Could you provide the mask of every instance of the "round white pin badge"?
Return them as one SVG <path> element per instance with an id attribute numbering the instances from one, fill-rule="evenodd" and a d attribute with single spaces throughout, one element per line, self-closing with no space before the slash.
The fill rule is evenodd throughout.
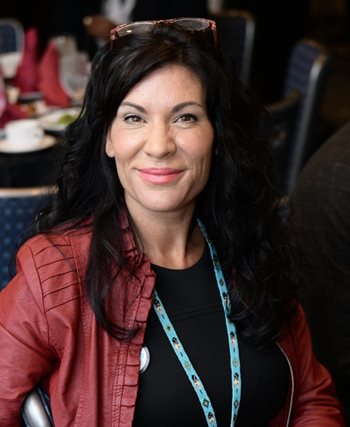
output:
<path id="1" fill-rule="evenodd" d="M 142 347 L 140 355 L 140 373 L 143 373 L 148 368 L 150 361 L 150 355 L 149 351 L 147 347 Z"/>

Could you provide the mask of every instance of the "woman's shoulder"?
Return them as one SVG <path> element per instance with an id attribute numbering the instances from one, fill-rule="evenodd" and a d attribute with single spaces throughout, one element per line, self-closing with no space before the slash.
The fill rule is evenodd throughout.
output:
<path id="1" fill-rule="evenodd" d="M 39 234 L 31 238 L 25 242 L 18 252 L 16 262 L 17 272 L 24 275 L 28 284 L 32 292 L 42 299 L 45 311 L 52 309 L 54 306 L 81 296 L 83 289 L 81 285 L 84 272 L 84 260 L 87 259 L 91 234 L 90 229 L 82 229 L 80 230 L 74 230 L 54 232 L 47 234 Z"/>
<path id="2" fill-rule="evenodd" d="M 85 228 L 75 229 L 55 229 L 48 233 L 41 233 L 32 237 L 24 243 L 17 253 L 20 258 L 24 253 L 28 254 L 28 251 L 30 251 L 38 266 L 44 265 L 50 262 L 68 259 L 74 257 L 74 247 L 78 244 L 82 250 L 88 250 L 88 246 L 84 245 L 90 243 L 91 237 L 91 229 L 88 227 Z"/>

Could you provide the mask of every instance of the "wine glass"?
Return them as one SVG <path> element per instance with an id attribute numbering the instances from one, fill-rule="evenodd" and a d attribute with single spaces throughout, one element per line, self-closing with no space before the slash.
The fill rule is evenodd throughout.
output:
<path id="1" fill-rule="evenodd" d="M 60 77 L 62 86 L 71 99 L 73 105 L 81 105 L 86 86 L 90 73 L 90 62 L 88 58 L 88 54 L 84 52 L 77 52 L 70 53 L 62 56 L 60 62 Z"/>

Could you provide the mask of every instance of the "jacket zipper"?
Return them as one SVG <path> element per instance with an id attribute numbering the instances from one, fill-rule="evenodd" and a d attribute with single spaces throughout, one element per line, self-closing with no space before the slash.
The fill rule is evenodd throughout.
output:
<path id="1" fill-rule="evenodd" d="M 290 372 L 291 378 L 291 390 L 289 404 L 288 414 L 286 422 L 286 427 L 288 427 L 290 422 L 291 412 L 292 408 L 292 404 L 294 396 L 295 387 L 294 376 L 293 370 L 289 359 L 286 353 L 277 341 L 277 345 L 284 356 L 288 364 Z"/>

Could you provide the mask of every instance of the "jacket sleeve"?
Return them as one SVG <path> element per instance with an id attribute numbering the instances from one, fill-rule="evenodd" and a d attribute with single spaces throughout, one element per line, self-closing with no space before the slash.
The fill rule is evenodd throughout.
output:
<path id="1" fill-rule="evenodd" d="M 52 370 L 54 361 L 53 352 L 50 347 L 48 326 L 43 307 L 42 293 L 38 276 L 31 251 L 29 247 L 23 247 L 17 259 L 17 274 L 0 294 L 0 381 L 0 418 L 2 427 L 12 427 L 20 425 L 20 407 L 27 393 Z M 25 274 L 23 267 L 25 263 Z"/>
<path id="2" fill-rule="evenodd" d="M 291 411 L 290 427 L 337 427 L 345 425 L 342 414 L 341 406 L 335 395 L 335 389 L 331 376 L 325 367 L 318 362 L 314 354 L 309 330 L 304 313 L 299 306 L 295 323 L 292 325 L 290 333 L 291 337 L 289 345 L 292 356 L 290 361 L 292 366 L 294 377 L 294 393 Z"/>

